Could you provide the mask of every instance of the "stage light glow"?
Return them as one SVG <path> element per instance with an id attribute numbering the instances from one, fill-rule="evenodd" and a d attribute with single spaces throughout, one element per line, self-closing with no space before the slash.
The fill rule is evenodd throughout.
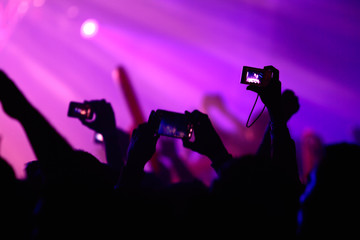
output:
<path id="1" fill-rule="evenodd" d="M 33 3 L 34 7 L 40 7 L 44 5 L 46 0 L 34 0 Z"/>
<path id="2" fill-rule="evenodd" d="M 85 38 L 89 38 L 93 37 L 97 34 L 99 26 L 97 21 L 93 19 L 88 19 L 82 24 L 81 29 L 81 35 Z"/>

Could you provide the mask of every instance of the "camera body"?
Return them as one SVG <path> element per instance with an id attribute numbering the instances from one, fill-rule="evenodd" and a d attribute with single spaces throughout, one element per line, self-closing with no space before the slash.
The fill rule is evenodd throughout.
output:
<path id="1" fill-rule="evenodd" d="M 90 105 L 86 104 L 87 103 L 70 102 L 68 112 L 68 117 L 72 117 L 76 118 L 89 120 L 93 119 L 94 113 L 95 112 L 91 109 Z"/>
<path id="2" fill-rule="evenodd" d="M 157 110 L 155 113 L 157 121 L 158 121 L 156 125 L 157 127 L 156 134 L 176 138 L 185 138 L 190 139 L 193 133 L 193 125 L 186 115 L 181 113 L 179 113 L 163 110 Z"/>
<path id="3" fill-rule="evenodd" d="M 243 69 L 241 79 L 241 83 L 251 85 L 253 85 L 261 87 L 266 87 L 270 82 L 274 75 L 272 71 L 268 68 L 261 69 L 252 67 L 244 66 Z"/>

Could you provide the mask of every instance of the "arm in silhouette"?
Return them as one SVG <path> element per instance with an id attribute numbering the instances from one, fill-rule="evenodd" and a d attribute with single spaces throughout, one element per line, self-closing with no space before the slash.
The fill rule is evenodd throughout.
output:
<path id="1" fill-rule="evenodd" d="M 127 162 L 122 175 L 120 177 L 117 185 L 119 187 L 126 186 L 124 187 L 135 186 L 139 186 L 144 176 L 144 168 L 146 164 L 156 152 L 156 144 L 159 137 L 155 134 L 151 119 L 147 122 L 139 125 L 138 128 L 134 129 L 131 138 L 127 156 Z"/>
<path id="2" fill-rule="evenodd" d="M 294 92 L 291 90 L 286 90 L 282 93 L 281 97 L 282 109 L 285 121 L 287 123 L 294 114 L 298 111 L 300 107 L 298 99 Z M 258 150 L 257 154 L 261 156 L 265 157 L 269 159 L 271 156 L 271 125 L 269 124 L 264 135 L 263 140 Z"/>
<path id="3" fill-rule="evenodd" d="M 118 172 L 121 172 L 125 164 L 126 150 L 129 144 L 129 135 L 121 130 L 116 128 L 116 123 L 112 105 L 104 100 L 96 100 L 94 101 L 85 101 L 95 113 L 95 119 L 91 121 L 84 119 L 80 119 L 83 124 L 93 130 L 103 135 L 104 139 L 107 163 L 110 167 Z"/>
<path id="4" fill-rule="evenodd" d="M 268 86 L 264 87 L 252 86 L 248 86 L 247 89 L 258 93 L 263 103 L 264 103 L 268 110 L 270 118 L 270 124 L 265 135 L 264 141 L 259 150 L 258 154 L 265 156 L 270 156 L 273 166 L 281 170 L 284 174 L 295 182 L 299 182 L 299 178 L 298 174 L 296 156 L 295 144 L 291 137 L 287 126 L 287 122 L 291 116 L 298 110 L 298 107 L 286 106 L 287 102 L 282 100 L 281 89 L 281 83 L 279 80 L 279 72 L 276 68 L 269 66 L 264 68 L 266 68 L 272 71 L 274 75 Z M 285 93 L 285 98 L 290 97 L 289 92 Z M 297 101 L 292 101 L 291 104 L 295 106 Z M 287 109 L 284 113 L 284 108 Z M 269 149 L 269 142 L 271 147 Z M 270 142 L 269 140 L 269 134 L 270 136 Z"/>
<path id="5" fill-rule="evenodd" d="M 194 124 L 194 134 L 195 140 L 183 139 L 183 143 L 184 147 L 188 148 L 194 151 L 206 156 L 210 159 L 212 163 L 212 167 L 218 172 L 222 165 L 226 163 L 232 157 L 228 152 L 219 136 L 215 130 L 210 120 L 207 115 L 196 110 L 191 113 L 186 112 L 189 116 L 190 121 Z"/>
<path id="6" fill-rule="evenodd" d="M 35 107 L 33 107 L 11 79 L 2 71 L 0 71 L 0 99 L 3 108 L 7 115 L 19 121 L 23 127 L 30 142 L 36 157 L 41 161 L 54 161 L 59 160 L 63 161 L 67 156 L 73 152 L 73 150 L 69 143 L 61 136 L 41 114 Z"/>

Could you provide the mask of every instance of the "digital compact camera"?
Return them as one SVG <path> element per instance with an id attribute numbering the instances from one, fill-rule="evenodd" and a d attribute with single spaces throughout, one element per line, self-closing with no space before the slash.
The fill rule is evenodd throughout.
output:
<path id="1" fill-rule="evenodd" d="M 90 120 L 92 119 L 94 115 L 94 111 L 91 109 L 90 105 L 86 104 L 87 103 L 70 102 L 68 112 L 68 116 L 71 117 Z"/>
<path id="2" fill-rule="evenodd" d="M 273 77 L 273 72 L 269 69 L 271 68 L 265 68 L 263 69 L 245 66 L 243 68 L 241 79 L 241 83 L 245 84 L 258 86 L 260 87 L 264 87 L 268 85 Z"/>

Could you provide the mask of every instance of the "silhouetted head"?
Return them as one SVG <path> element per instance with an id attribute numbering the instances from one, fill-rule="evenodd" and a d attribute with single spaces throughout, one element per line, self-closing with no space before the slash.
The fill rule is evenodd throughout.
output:
<path id="1" fill-rule="evenodd" d="M 282 167 L 279 167 L 275 161 L 256 155 L 247 155 L 228 163 L 226 167 L 221 172 L 220 176 L 214 183 L 213 188 L 213 192 L 216 203 L 214 205 L 221 221 L 241 227 L 240 232 L 250 234 L 254 237 L 269 237 L 270 235 L 279 236 L 285 239 L 292 239 L 291 236 L 295 236 L 296 224 L 296 216 L 298 209 L 298 200 L 299 194 L 298 187 L 288 176 Z"/>
<path id="2" fill-rule="evenodd" d="M 320 235 L 346 232 L 351 233 L 358 230 L 351 223 L 358 217 L 356 209 L 358 209 L 360 199 L 358 192 L 360 180 L 359 175 L 360 145 L 345 143 L 331 145 L 326 147 L 324 156 L 317 166 L 310 174 L 310 179 L 305 191 L 300 199 L 302 205 L 299 214 L 299 235 L 305 238 L 315 234 Z"/>
<path id="3" fill-rule="evenodd" d="M 100 231 L 100 225 L 108 223 L 104 219 L 109 220 L 112 205 L 111 192 L 117 179 L 117 177 L 106 164 L 102 163 L 91 154 L 83 151 L 75 151 L 61 162 L 57 162 L 51 166 L 41 170 L 46 172 L 45 185 L 46 185 L 41 202 L 37 205 L 37 211 L 38 221 L 37 230 L 41 236 L 40 239 L 53 239 L 58 234 L 70 236 L 82 236 L 77 238 L 87 238 L 93 233 Z"/>
<path id="4" fill-rule="evenodd" d="M 71 171 L 71 177 L 74 184 L 78 184 L 83 187 L 90 188 L 113 188 L 117 180 L 117 175 L 107 165 L 102 163 L 95 157 L 91 154 L 84 151 L 78 150 L 73 153 L 70 164 L 73 166 L 69 166 L 69 171 Z"/>

